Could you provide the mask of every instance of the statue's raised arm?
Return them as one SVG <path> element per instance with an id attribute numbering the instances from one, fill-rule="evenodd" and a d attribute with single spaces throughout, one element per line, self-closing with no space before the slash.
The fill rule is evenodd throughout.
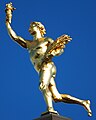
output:
<path id="1" fill-rule="evenodd" d="M 30 41 L 26 40 L 25 40 L 21 37 L 16 35 L 16 34 L 12 28 L 10 24 L 11 24 L 12 17 L 12 13 L 16 8 L 13 7 L 12 3 L 8 3 L 7 5 L 6 3 L 6 10 L 5 8 L 6 16 L 6 26 L 9 34 L 11 38 L 15 41 L 21 46 L 25 48 L 29 47 L 27 46 L 30 45 Z"/>

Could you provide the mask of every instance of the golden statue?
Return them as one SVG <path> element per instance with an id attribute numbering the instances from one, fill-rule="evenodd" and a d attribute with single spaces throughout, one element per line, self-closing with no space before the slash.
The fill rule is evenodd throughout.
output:
<path id="1" fill-rule="evenodd" d="M 16 35 L 16 34 L 11 27 L 11 22 L 13 9 L 14 11 L 15 9 L 12 5 L 12 3 L 8 3 L 7 5 L 6 3 L 6 11 L 5 9 L 6 15 L 6 26 L 9 34 L 11 38 L 21 46 L 29 51 L 31 61 L 34 66 L 35 70 L 38 72 L 40 79 L 40 85 L 39 87 L 43 94 L 47 107 L 47 112 L 57 113 L 58 112 L 54 110 L 53 106 L 52 101 L 57 102 L 61 102 L 73 104 L 78 104 L 83 106 L 87 111 L 89 116 L 92 116 L 92 113 L 90 107 L 90 101 L 88 100 L 82 100 L 71 96 L 66 94 L 60 94 L 57 89 L 56 86 L 54 79 L 56 75 L 56 68 L 53 62 L 52 63 L 52 59 L 54 56 L 58 56 L 62 54 L 64 50 L 65 46 L 68 42 L 72 40 L 69 35 L 63 35 L 55 40 L 55 42 L 53 39 L 46 37 L 44 37 L 44 35 L 46 32 L 46 31 L 43 25 L 39 22 L 32 22 L 30 25 L 29 31 L 32 36 L 33 36 L 33 40 L 26 40 L 21 37 Z"/>

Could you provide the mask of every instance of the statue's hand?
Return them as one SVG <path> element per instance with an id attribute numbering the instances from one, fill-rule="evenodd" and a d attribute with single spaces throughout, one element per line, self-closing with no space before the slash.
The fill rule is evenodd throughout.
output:
<path id="1" fill-rule="evenodd" d="M 10 23 L 11 23 L 12 15 L 13 10 L 17 9 L 15 8 L 14 8 L 11 2 L 7 4 L 6 5 L 5 11 L 6 13 L 6 21 Z"/>
<path id="2" fill-rule="evenodd" d="M 5 12 L 9 10 L 13 11 L 14 10 L 17 8 L 14 8 L 11 2 L 7 4 L 6 3 L 6 7 Z"/>

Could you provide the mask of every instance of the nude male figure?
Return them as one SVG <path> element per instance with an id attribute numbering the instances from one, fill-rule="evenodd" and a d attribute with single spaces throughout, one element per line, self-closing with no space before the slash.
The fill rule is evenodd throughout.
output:
<path id="1" fill-rule="evenodd" d="M 40 85 L 39 87 L 43 94 L 47 107 L 47 112 L 57 113 L 58 112 L 54 110 L 52 102 L 61 102 L 73 104 L 78 104 L 84 107 L 87 111 L 89 116 L 92 116 L 92 113 L 90 107 L 90 101 L 88 100 L 83 100 L 79 99 L 67 94 L 60 94 L 57 89 L 56 86 L 54 79 L 56 74 L 56 67 L 52 61 L 52 57 L 61 55 L 62 54 L 66 44 L 71 40 L 70 36 L 66 35 L 64 35 L 60 37 L 56 40 L 54 41 L 52 38 L 44 37 L 44 35 L 46 32 L 45 27 L 39 22 L 32 22 L 30 25 L 29 31 L 32 36 L 33 36 L 33 40 L 25 40 L 25 39 L 21 37 L 16 35 L 16 34 L 13 30 L 10 24 L 11 24 L 12 15 L 12 11 L 15 9 L 12 5 L 12 3 L 8 3 L 10 4 L 6 4 L 6 26 L 9 34 L 11 38 L 21 46 L 29 51 L 30 57 L 30 59 L 35 69 L 38 73 L 40 78 Z"/>

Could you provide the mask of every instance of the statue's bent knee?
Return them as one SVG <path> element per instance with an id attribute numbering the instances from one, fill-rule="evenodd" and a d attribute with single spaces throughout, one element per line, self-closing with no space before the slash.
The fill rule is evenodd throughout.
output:
<path id="1" fill-rule="evenodd" d="M 40 83 L 39 88 L 42 92 L 43 91 L 47 89 L 48 87 L 48 85 L 46 84 Z"/>

